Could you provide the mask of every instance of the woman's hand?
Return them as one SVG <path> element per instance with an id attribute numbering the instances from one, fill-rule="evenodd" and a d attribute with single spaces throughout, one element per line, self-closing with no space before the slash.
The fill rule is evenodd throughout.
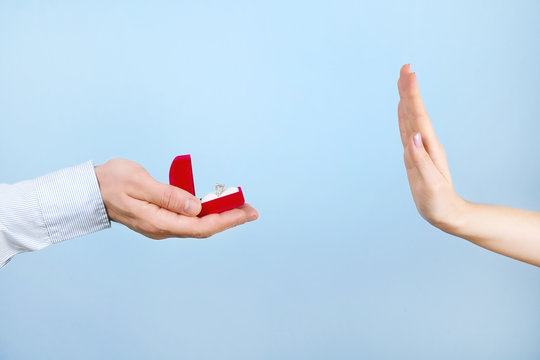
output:
<path id="1" fill-rule="evenodd" d="M 398 107 L 399 126 L 404 150 L 404 158 L 411 191 L 418 211 L 427 221 L 444 231 L 466 239 L 478 245 L 501 254 L 535 265 L 540 267 L 540 213 L 513 208 L 472 203 L 462 199 L 454 191 L 444 149 L 437 139 L 428 115 L 423 105 L 415 74 L 411 70 L 410 65 L 404 65 L 401 70 L 398 85 L 400 100 Z"/>
<path id="2" fill-rule="evenodd" d="M 258 213 L 254 208 L 247 204 L 235 209 L 218 214 L 212 214 L 200 218 L 196 216 L 201 210 L 201 204 L 199 199 L 182 189 L 156 181 L 140 164 L 124 159 L 113 159 L 95 168 L 103 199 L 110 219 L 121 223 L 133 230 L 153 239 L 162 239 L 172 237 L 182 237 L 205 238 L 222 231 L 258 218 Z"/>
<path id="3" fill-rule="evenodd" d="M 407 64 L 402 67 L 398 84 L 400 99 L 398 107 L 399 128 L 404 149 L 404 158 L 411 191 L 418 211 L 427 221 L 447 232 L 459 224 L 461 215 L 464 210 L 465 203 L 454 191 L 444 149 L 437 139 L 428 115 L 422 101 L 415 73 L 411 71 L 411 66 Z"/>

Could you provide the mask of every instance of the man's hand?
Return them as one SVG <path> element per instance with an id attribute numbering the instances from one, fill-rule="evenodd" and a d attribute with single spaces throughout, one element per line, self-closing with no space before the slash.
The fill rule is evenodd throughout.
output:
<path id="1" fill-rule="evenodd" d="M 125 159 L 113 159 L 95 168 L 103 199 L 109 216 L 111 220 L 122 223 L 131 229 L 153 239 L 162 239 L 172 237 L 182 237 L 205 238 L 232 227 L 258 219 L 258 213 L 254 208 L 247 204 L 235 209 L 218 214 L 212 214 L 200 218 L 196 216 L 201 210 L 201 204 L 199 199 L 182 189 L 155 181 L 141 165 Z"/>
<path id="2" fill-rule="evenodd" d="M 402 67 L 398 84 L 400 99 L 398 107 L 399 128 L 404 149 L 404 158 L 411 190 L 418 212 L 430 223 L 446 231 L 458 223 L 464 202 L 454 191 L 444 149 L 437 139 L 428 115 L 421 98 L 415 73 L 411 72 L 411 66 L 407 64 Z"/>

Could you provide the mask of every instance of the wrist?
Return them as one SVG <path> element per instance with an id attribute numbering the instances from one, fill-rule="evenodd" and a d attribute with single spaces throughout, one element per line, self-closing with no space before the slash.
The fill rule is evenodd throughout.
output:
<path id="1" fill-rule="evenodd" d="M 441 220 L 434 224 L 439 229 L 453 235 L 459 236 L 460 233 L 462 233 L 469 215 L 471 207 L 471 203 L 462 198 L 458 195 L 454 193 L 454 197 L 450 204 L 448 212 Z"/>
<path id="2" fill-rule="evenodd" d="M 94 170 L 98 184 L 103 200 L 104 200 L 103 188 L 102 169 L 102 165 L 96 165 L 95 167 L 94 165 Z"/>

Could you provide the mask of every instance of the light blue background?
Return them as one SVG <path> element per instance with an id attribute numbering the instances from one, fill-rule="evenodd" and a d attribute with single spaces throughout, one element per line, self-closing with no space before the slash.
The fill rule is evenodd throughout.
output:
<path id="1" fill-rule="evenodd" d="M 157 180 L 167 182 L 169 163 L 176 154 L 192 153 L 198 195 L 209 192 L 215 182 L 242 186 L 248 201 L 260 210 L 260 220 L 204 240 L 151 241 L 115 223 L 112 229 L 17 257 L 0 273 L 0 359 L 538 359 L 540 355 L 540 274 L 535 267 L 496 255 L 430 227 L 417 213 L 409 193 L 396 118 L 398 72 L 402 63 L 412 63 L 439 138 L 446 148 L 457 192 L 469 200 L 540 210 L 540 95 L 540 4 L 536 1 L 372 1 L 172 2 L 160 1 L 88 2 L 3 0 L 0 4 L 0 180 L 8 184 L 92 159 L 98 164 L 117 156 L 141 162 Z"/>

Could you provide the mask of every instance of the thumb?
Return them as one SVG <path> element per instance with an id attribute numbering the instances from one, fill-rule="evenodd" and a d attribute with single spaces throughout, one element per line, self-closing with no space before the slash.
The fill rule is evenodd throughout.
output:
<path id="1" fill-rule="evenodd" d="M 428 183 L 432 183 L 439 180 L 442 176 L 424 146 L 420 132 L 417 132 L 412 138 L 407 147 L 405 155 L 405 163 L 408 172 L 415 172 Z"/>
<path id="2" fill-rule="evenodd" d="M 180 214 L 191 216 L 195 216 L 199 214 L 201 210 L 201 204 L 199 199 L 188 192 L 177 187 L 159 182 L 150 177 L 148 181 L 146 181 L 143 187 L 138 190 L 142 200 L 145 200 L 167 210 Z"/>

